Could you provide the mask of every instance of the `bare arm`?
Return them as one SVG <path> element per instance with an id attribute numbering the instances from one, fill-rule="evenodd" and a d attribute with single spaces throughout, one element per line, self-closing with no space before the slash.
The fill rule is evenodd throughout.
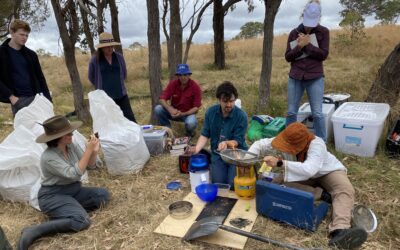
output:
<path id="1" fill-rule="evenodd" d="M 197 113 L 199 109 L 199 107 L 194 107 L 189 110 L 185 112 L 181 112 L 180 115 L 182 116 L 186 116 Z"/>
<path id="2" fill-rule="evenodd" d="M 180 111 L 176 109 L 172 106 L 170 104 L 169 105 L 167 101 L 163 99 L 159 99 L 160 104 L 172 115 L 170 116 L 174 116 L 177 115 Z"/>
<path id="3" fill-rule="evenodd" d="M 188 152 L 192 154 L 196 154 L 200 152 L 204 147 L 207 143 L 209 138 L 206 137 L 202 135 L 200 135 L 196 144 L 196 146 L 191 146 L 188 150 Z"/>

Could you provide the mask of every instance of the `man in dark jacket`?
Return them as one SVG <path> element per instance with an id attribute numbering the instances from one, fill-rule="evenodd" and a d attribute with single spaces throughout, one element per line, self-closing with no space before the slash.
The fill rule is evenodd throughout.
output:
<path id="1" fill-rule="evenodd" d="M 0 47 L 0 101 L 4 103 L 11 103 L 12 112 L 14 116 L 21 109 L 29 105 L 34 99 L 36 94 L 41 94 L 51 101 L 52 101 L 47 85 L 46 81 L 44 76 L 36 53 L 25 46 L 31 29 L 28 23 L 17 19 L 12 22 L 10 29 L 11 38 L 7 39 Z"/>

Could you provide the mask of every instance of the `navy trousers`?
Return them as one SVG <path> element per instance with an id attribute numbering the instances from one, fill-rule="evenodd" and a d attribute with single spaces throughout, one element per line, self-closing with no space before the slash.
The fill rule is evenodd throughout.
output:
<path id="1" fill-rule="evenodd" d="M 97 209 L 109 201 L 109 193 L 107 189 L 95 187 L 82 187 L 80 182 L 76 182 L 71 184 L 65 185 L 43 186 L 40 188 L 38 196 L 40 210 L 47 215 L 51 220 L 56 219 L 71 219 L 70 227 L 71 231 L 80 231 L 89 227 L 90 225 L 90 219 L 87 212 Z"/>

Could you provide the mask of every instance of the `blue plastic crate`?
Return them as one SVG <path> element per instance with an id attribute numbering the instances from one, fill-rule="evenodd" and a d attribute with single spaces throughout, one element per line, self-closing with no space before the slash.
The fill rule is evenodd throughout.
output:
<path id="1" fill-rule="evenodd" d="M 325 202 L 320 202 L 318 206 L 314 206 L 314 201 L 313 196 L 311 193 L 275 184 L 260 180 L 258 180 L 256 184 L 256 208 L 258 213 L 269 218 L 282 222 L 310 231 L 316 231 L 317 228 L 326 215 L 328 210 L 329 205 Z"/>

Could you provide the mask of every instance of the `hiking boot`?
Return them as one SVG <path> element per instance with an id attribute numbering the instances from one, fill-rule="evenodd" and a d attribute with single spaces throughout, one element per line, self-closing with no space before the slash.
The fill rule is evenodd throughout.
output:
<path id="1" fill-rule="evenodd" d="M 331 193 L 326 192 L 328 191 L 323 190 L 321 196 L 320 200 L 327 202 L 328 204 L 332 204 L 332 198 L 330 194 Z"/>
<path id="2" fill-rule="evenodd" d="M 355 249 L 361 246 L 367 239 L 367 233 L 364 229 L 355 227 L 357 228 L 339 229 L 335 230 L 329 235 L 332 237 L 328 244 L 329 246 L 338 248 L 339 249 Z"/>

